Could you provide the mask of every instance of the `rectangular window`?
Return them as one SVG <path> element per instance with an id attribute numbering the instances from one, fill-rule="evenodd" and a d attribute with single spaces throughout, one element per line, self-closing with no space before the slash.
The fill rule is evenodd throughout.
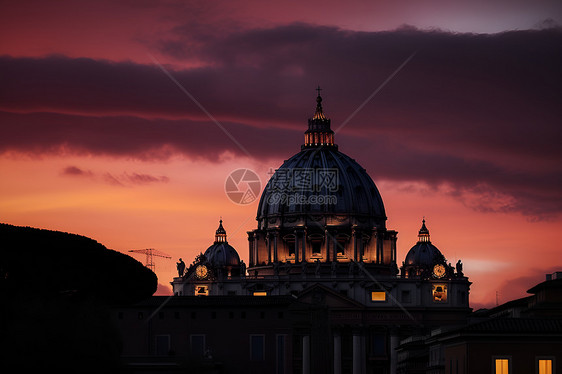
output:
<path id="1" fill-rule="evenodd" d="M 205 350 L 205 335 L 191 335 L 190 338 L 190 351 L 192 355 L 199 358 L 204 356 Z"/>
<path id="2" fill-rule="evenodd" d="M 250 335 L 250 361 L 263 361 L 265 358 L 265 335 Z"/>
<path id="3" fill-rule="evenodd" d="M 381 301 L 386 301 L 386 292 L 384 291 L 372 291 L 371 294 L 371 300 L 374 301 L 380 302 Z"/>
<path id="4" fill-rule="evenodd" d="M 346 242 L 345 238 L 337 238 L 336 245 L 336 252 L 338 257 L 345 257 L 345 248 Z"/>
<path id="5" fill-rule="evenodd" d="M 155 346 L 157 356 L 165 356 L 169 355 L 170 349 L 170 336 L 168 335 L 157 335 L 155 336 L 156 344 L 156 348 Z"/>
<path id="6" fill-rule="evenodd" d="M 195 295 L 198 296 L 208 296 L 209 292 L 208 287 L 205 285 L 196 285 L 195 288 Z"/>
<path id="7" fill-rule="evenodd" d="M 433 301 L 436 302 L 447 302 L 447 285 L 445 284 L 433 284 L 432 287 L 432 291 Z"/>
<path id="8" fill-rule="evenodd" d="M 495 361 L 495 374 L 510 374 L 510 359 L 508 358 L 496 358 Z"/>
<path id="9" fill-rule="evenodd" d="M 317 240 L 315 240 L 311 242 L 312 246 L 312 252 L 313 256 L 317 256 L 321 255 L 321 252 L 322 242 Z"/>
<path id="10" fill-rule="evenodd" d="M 284 374 L 285 372 L 286 351 L 285 344 L 285 335 L 277 335 L 277 345 L 276 350 L 277 348 L 276 357 L 276 364 L 277 362 L 276 374 Z"/>
<path id="11" fill-rule="evenodd" d="M 411 295 L 410 290 L 402 290 L 401 295 L 401 301 L 404 303 L 410 303 L 411 301 Z"/>
<path id="12" fill-rule="evenodd" d="M 538 359 L 538 374 L 553 374 L 553 360 L 551 359 Z"/>
<path id="13" fill-rule="evenodd" d="M 386 335 L 383 333 L 373 333 L 372 338 L 372 355 L 376 356 L 377 357 L 381 357 L 386 355 Z"/>
<path id="14" fill-rule="evenodd" d="M 254 291 L 253 294 L 253 296 L 267 296 L 267 292 L 265 291 Z"/>

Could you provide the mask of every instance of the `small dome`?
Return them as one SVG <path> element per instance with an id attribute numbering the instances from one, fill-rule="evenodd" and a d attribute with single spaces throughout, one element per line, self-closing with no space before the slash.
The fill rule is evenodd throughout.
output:
<path id="1" fill-rule="evenodd" d="M 411 248 L 408 253 L 405 259 L 405 265 L 424 266 L 431 266 L 437 263 L 441 263 L 443 256 L 439 249 L 430 243 L 426 242 L 419 242 Z"/>
<path id="2" fill-rule="evenodd" d="M 240 266 L 240 259 L 238 254 L 236 250 L 226 242 L 222 243 L 216 243 L 212 245 L 208 248 L 204 254 L 207 260 L 211 265 L 216 267 L 235 266 Z"/>
<path id="3" fill-rule="evenodd" d="M 215 240 L 214 244 L 207 249 L 204 254 L 207 260 L 212 266 L 217 267 L 240 266 L 240 258 L 236 250 L 232 246 L 228 244 L 226 232 L 222 224 L 222 218 L 216 231 Z"/>
<path id="4" fill-rule="evenodd" d="M 445 258 L 438 248 L 433 245 L 430 240 L 429 231 L 425 224 L 425 218 L 422 222 L 422 226 L 419 232 L 418 238 L 419 238 L 418 242 L 411 248 L 406 256 L 404 263 L 407 266 L 430 267 L 437 263 L 446 263 Z"/>

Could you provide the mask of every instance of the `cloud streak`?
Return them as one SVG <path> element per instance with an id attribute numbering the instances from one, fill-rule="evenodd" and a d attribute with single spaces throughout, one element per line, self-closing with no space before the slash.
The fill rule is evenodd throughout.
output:
<path id="1" fill-rule="evenodd" d="M 252 29 L 226 34 L 204 34 L 204 43 L 193 43 L 197 36 L 187 26 L 176 28 L 174 38 L 160 40 L 155 46 L 176 61 L 197 59 L 200 67 L 191 69 L 162 65 L 248 152 L 236 146 L 180 88 L 166 76 L 158 66 L 59 56 L 39 58 L 0 57 L 3 86 L 0 96 L 2 132 L 0 152 L 14 151 L 36 154 L 68 152 L 163 160 L 177 153 L 218 162 L 223 154 L 276 160 L 296 152 L 314 105 L 314 86 L 323 85 L 324 109 L 337 129 L 413 51 L 419 51 L 406 67 L 348 122 L 336 139 L 343 151 L 358 159 L 376 180 L 413 181 L 444 191 L 478 211 L 520 212 L 537 220 L 562 213 L 562 158 L 560 121 L 562 41 L 561 29 L 509 32 L 493 35 L 459 34 L 402 29 L 390 32 L 355 32 L 334 27 L 293 24 L 262 29 Z M 164 182 L 133 175 L 115 177 L 115 182 L 130 184 Z"/>
<path id="2" fill-rule="evenodd" d="M 60 175 L 72 177 L 87 177 L 100 179 L 105 183 L 112 185 L 124 187 L 138 185 L 145 185 L 157 183 L 168 183 L 171 179 L 166 176 L 155 176 L 150 174 L 133 172 L 132 173 L 124 172 L 118 175 L 107 172 L 97 174 L 89 170 L 85 170 L 73 165 L 65 167 L 62 171 Z"/>

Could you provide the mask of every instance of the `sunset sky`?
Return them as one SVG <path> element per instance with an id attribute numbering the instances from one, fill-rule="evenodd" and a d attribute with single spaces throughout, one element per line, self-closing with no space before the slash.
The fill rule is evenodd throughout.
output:
<path id="1" fill-rule="evenodd" d="M 223 219 L 229 241 L 248 264 L 247 232 L 256 226 L 257 201 L 243 205 L 233 203 L 225 193 L 225 182 L 231 172 L 242 167 L 256 171 L 264 186 L 272 171 L 300 150 L 308 118 L 314 114 L 317 85 L 321 85 L 325 114 L 331 118 L 338 148 L 367 169 L 382 195 L 388 217 L 387 228 L 398 231 L 398 265 L 415 242 L 424 215 L 432 241 L 453 265 L 460 258 L 471 281 L 471 303 L 474 308 L 495 305 L 497 291 L 501 303 L 521 296 L 548 273 L 562 270 L 562 41 L 562 4 L 559 0 L 371 1 L 121 1 L 4 1 L 0 7 L 0 222 L 69 232 L 89 236 L 107 247 L 124 252 L 133 249 L 154 248 L 173 257 L 155 260 L 161 293 L 167 293 L 179 256 L 188 264 L 212 243 L 219 219 Z"/>

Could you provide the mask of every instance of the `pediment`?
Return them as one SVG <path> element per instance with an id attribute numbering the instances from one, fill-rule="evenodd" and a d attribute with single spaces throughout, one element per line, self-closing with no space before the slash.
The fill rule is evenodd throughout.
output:
<path id="1" fill-rule="evenodd" d="M 316 305 L 324 305 L 332 309 L 353 309 L 364 308 L 364 305 L 334 290 L 320 284 L 314 284 L 300 293 L 298 297 L 298 301 L 304 303 Z"/>

